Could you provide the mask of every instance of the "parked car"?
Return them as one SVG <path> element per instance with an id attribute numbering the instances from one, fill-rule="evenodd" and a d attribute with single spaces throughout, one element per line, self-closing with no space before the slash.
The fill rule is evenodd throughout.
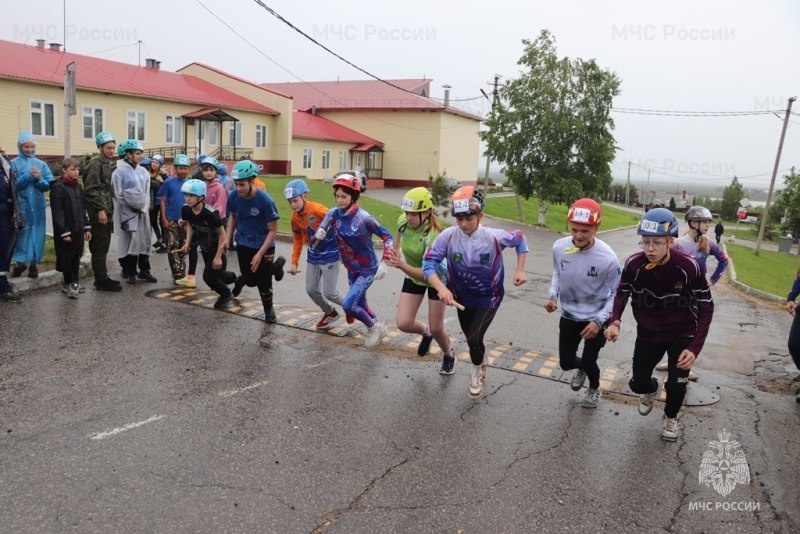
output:
<path id="1" fill-rule="evenodd" d="M 446 185 L 451 192 L 453 192 L 460 188 L 462 186 L 461 182 L 453 178 L 445 177 L 444 180 L 445 185 Z"/>
<path id="2" fill-rule="evenodd" d="M 360 191 L 363 193 L 367 188 L 368 178 L 367 174 L 361 171 L 353 170 L 346 170 L 335 173 L 332 177 L 325 177 L 322 182 L 328 183 L 332 183 L 335 179 L 341 175 L 346 174 L 354 175 L 359 179 L 360 183 Z"/>

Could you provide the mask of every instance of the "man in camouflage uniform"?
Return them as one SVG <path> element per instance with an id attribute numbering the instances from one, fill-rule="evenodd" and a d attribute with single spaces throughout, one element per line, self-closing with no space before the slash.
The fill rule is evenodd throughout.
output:
<path id="1" fill-rule="evenodd" d="M 84 174 L 84 190 L 87 203 L 87 210 L 91 225 L 92 238 L 89 244 L 92 257 L 91 262 L 95 280 L 94 284 L 96 289 L 100 291 L 121 291 L 121 285 L 119 281 L 113 280 L 108 276 L 106 259 L 113 230 L 113 194 L 111 184 L 111 175 L 115 168 L 116 143 L 114 137 L 109 132 L 99 132 L 96 137 L 96 143 L 100 153 L 92 157 L 86 166 Z"/>

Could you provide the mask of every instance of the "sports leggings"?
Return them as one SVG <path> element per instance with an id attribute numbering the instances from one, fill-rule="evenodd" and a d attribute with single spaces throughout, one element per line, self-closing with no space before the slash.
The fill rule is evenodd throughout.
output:
<path id="1" fill-rule="evenodd" d="M 634 393 L 640 394 L 653 393 L 658 389 L 658 382 L 651 375 L 666 351 L 668 359 L 668 377 L 665 384 L 666 400 L 664 412 L 667 417 L 672 418 L 676 417 L 685 397 L 689 373 L 689 369 L 677 369 L 677 361 L 680 354 L 690 343 L 693 338 L 685 337 L 679 337 L 668 341 L 656 342 L 642 339 L 637 337 L 634 350 L 632 369 L 632 377 L 628 385 Z"/>
<path id="2" fill-rule="evenodd" d="M 560 320 L 559 331 L 559 354 L 560 366 L 563 370 L 584 369 L 589 380 L 589 388 L 599 388 L 600 371 L 597 363 L 599 352 L 606 342 L 602 327 L 594 338 L 585 340 L 581 359 L 577 357 L 577 350 L 581 340 L 580 334 L 590 321 L 578 321 L 569 319 L 562 316 Z"/>
<path id="3" fill-rule="evenodd" d="M 457 312 L 458 317 L 461 329 L 465 336 L 468 346 L 471 360 L 474 365 L 481 365 L 484 361 L 485 352 L 484 337 L 497 312 L 497 308 L 467 308 Z"/>

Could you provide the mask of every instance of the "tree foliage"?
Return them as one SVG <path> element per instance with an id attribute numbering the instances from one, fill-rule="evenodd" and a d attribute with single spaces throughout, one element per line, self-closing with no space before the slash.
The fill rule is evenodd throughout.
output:
<path id="1" fill-rule="evenodd" d="M 722 198 L 720 209 L 720 215 L 725 219 L 735 219 L 741 201 L 745 196 L 743 188 L 736 176 L 734 176 L 730 185 L 724 188 Z"/>
<path id="2" fill-rule="evenodd" d="M 786 219 L 784 223 L 781 227 L 782 234 L 791 233 L 797 233 L 798 220 L 800 220 L 800 175 L 796 172 L 793 166 L 790 173 L 783 176 L 785 186 L 781 191 L 776 201 L 770 211 L 770 219 L 776 221 L 785 215 Z"/>
<path id="3" fill-rule="evenodd" d="M 499 99 L 486 122 L 488 129 L 481 134 L 490 157 L 504 165 L 504 172 L 519 194 L 527 199 L 536 194 L 544 207 L 550 202 L 569 203 L 582 196 L 598 196 L 607 191 L 612 179 L 610 167 L 616 148 L 612 132 L 614 124 L 610 115 L 613 97 L 619 94 L 620 81 L 614 73 L 600 68 L 594 60 L 558 58 L 554 37 L 544 29 L 535 41 L 523 40 L 524 52 L 518 63 L 522 68 L 520 74 L 499 89 Z"/>

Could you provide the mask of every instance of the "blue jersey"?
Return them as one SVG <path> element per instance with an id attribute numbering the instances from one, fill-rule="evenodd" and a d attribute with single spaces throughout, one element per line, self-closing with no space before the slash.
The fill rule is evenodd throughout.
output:
<path id="1" fill-rule="evenodd" d="M 366 275 L 375 274 L 378 268 L 378 260 L 375 253 L 371 235 L 379 236 L 384 244 L 384 256 L 388 250 L 393 250 L 393 239 L 390 231 L 381 225 L 374 217 L 354 203 L 351 207 L 345 210 L 335 207 L 330 209 L 323 220 L 320 226 L 326 229 L 332 228 L 336 236 L 337 244 L 342 261 L 349 273 L 356 275 Z"/>
<path id="2" fill-rule="evenodd" d="M 166 218 L 171 221 L 176 221 L 181 219 L 181 211 L 185 201 L 181 188 L 185 180 L 179 178 L 175 176 L 171 176 L 164 181 L 156 194 L 156 202 L 160 204 L 162 196 L 166 198 Z"/>
<path id="3" fill-rule="evenodd" d="M 246 199 L 240 196 L 235 190 L 228 195 L 227 206 L 228 215 L 234 214 L 236 222 L 236 242 L 248 248 L 260 249 L 264 242 L 268 233 L 268 224 L 280 218 L 276 205 L 270 195 L 263 190 L 254 188 L 255 194 L 252 198 Z"/>

